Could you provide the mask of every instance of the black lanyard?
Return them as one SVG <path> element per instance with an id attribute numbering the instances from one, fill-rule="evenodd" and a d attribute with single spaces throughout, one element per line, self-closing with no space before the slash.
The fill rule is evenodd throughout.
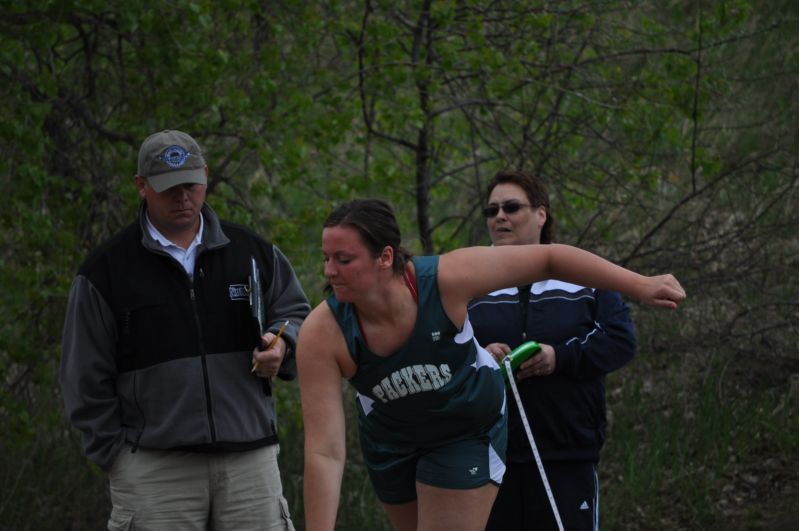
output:
<path id="1" fill-rule="evenodd" d="M 522 341 L 523 343 L 527 341 L 526 326 L 528 307 L 530 294 L 531 284 L 518 287 L 519 301 L 521 317 Z"/>

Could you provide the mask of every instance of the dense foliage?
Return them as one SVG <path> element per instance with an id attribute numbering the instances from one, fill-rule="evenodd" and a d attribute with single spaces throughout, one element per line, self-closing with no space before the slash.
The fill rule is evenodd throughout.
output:
<path id="1" fill-rule="evenodd" d="M 395 204 L 410 249 L 425 254 L 488 241 L 479 211 L 485 200 L 485 183 L 498 168 L 526 168 L 547 178 L 560 241 L 585 247 L 644 273 L 672 271 L 684 282 L 691 299 L 674 315 L 635 309 L 641 352 L 635 365 L 611 378 L 612 396 L 625 401 L 610 440 L 611 448 L 661 447 L 680 456 L 685 476 L 660 478 L 649 469 L 663 460 L 636 461 L 634 451 L 607 453 L 609 491 L 602 491 L 611 522 L 628 528 L 668 516 L 672 525 L 712 525 L 722 522 L 730 507 L 681 505 L 677 515 L 661 499 L 684 497 L 684 477 L 702 479 L 689 485 L 712 491 L 733 466 L 764 452 L 797 462 L 799 455 L 798 257 L 799 125 L 799 5 L 788 0 L 636 1 L 365 1 L 286 2 L 223 1 L 124 2 L 30 0 L 21 4 L 3 0 L 0 20 L 0 181 L 7 193 L 0 211 L 0 380 L 0 501 L 0 528 L 100 528 L 108 510 L 103 476 L 82 459 L 79 438 L 63 419 L 57 380 L 61 326 L 70 280 L 88 250 L 132 220 L 138 201 L 131 182 L 139 143 L 149 133 L 166 127 L 187 130 L 204 145 L 210 168 L 209 201 L 224 217 L 248 224 L 276 242 L 293 261 L 309 296 L 318 302 L 323 284 L 318 246 L 321 222 L 334 203 L 356 196 L 381 196 Z M 301 423 L 296 386 L 280 386 L 284 473 L 296 520 L 301 524 Z M 353 448 L 342 506 L 342 528 L 376 528 L 384 524 Z M 735 460 L 723 452 L 707 463 L 666 437 L 635 438 L 668 431 L 674 422 L 710 429 L 706 438 L 737 437 Z M 635 498 L 636 476 L 649 478 L 638 491 L 662 491 L 659 503 Z M 768 429 L 730 431 L 739 421 L 759 415 Z M 634 499 L 637 510 L 624 510 L 624 501 Z"/>

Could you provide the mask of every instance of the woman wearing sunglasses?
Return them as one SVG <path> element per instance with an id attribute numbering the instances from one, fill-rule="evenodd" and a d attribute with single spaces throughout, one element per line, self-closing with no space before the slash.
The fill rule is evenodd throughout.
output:
<path id="1" fill-rule="evenodd" d="M 537 341 L 542 347 L 540 352 L 522 364 L 516 373 L 518 389 L 564 529 L 577 531 L 598 529 L 599 488 L 596 468 L 606 429 L 605 375 L 621 367 L 633 358 L 636 342 L 628 307 L 617 293 L 555 280 L 540 280 L 530 285 L 501 289 L 472 301 L 469 306 L 469 316 L 477 341 L 499 361 L 512 349 L 529 340 Z M 531 529 L 557 529 L 556 521 L 515 401 L 509 401 L 507 469 L 486 529 L 490 531 L 509 531 Z M 537 177 L 523 172 L 503 171 L 495 175 L 488 187 L 489 201 L 484 213 L 489 234 L 495 247 L 553 243 L 553 220 L 546 189 Z"/>
<path id="2" fill-rule="evenodd" d="M 342 377 L 356 389 L 361 451 L 374 488 L 396 530 L 430 531 L 448 529 L 482 531 L 503 476 L 506 439 L 506 406 L 503 380 L 497 363 L 474 339 L 467 315 L 468 301 L 499 288 L 552 277 L 620 290 L 656 307 L 675 308 L 686 294 L 673 276 L 645 277 L 614 265 L 590 253 L 568 246 L 514 246 L 465 248 L 438 256 L 413 257 L 402 248 L 399 228 L 391 207 L 379 199 L 353 200 L 336 208 L 323 224 L 322 239 L 323 271 L 333 293 L 313 310 L 301 328 L 296 350 L 305 433 L 304 505 L 307 530 L 334 530 L 346 452 Z"/>

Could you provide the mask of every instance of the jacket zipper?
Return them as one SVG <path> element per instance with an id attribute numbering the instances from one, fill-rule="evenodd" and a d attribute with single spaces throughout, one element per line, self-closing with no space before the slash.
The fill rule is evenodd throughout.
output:
<path id="1" fill-rule="evenodd" d="M 133 375 L 133 383 L 134 403 L 139 414 L 142 420 L 142 423 L 140 428 L 137 432 L 136 438 L 131 448 L 131 453 L 136 453 L 137 449 L 138 449 L 140 440 L 142 436 L 146 426 L 146 417 L 139 403 L 138 396 L 138 377 L 137 379 L 138 372 L 134 370 Z"/>
<path id="2" fill-rule="evenodd" d="M 192 303 L 195 322 L 198 332 L 198 336 L 200 344 L 200 348 L 203 376 L 207 413 L 209 421 L 209 427 L 211 434 L 211 443 L 216 442 L 216 435 L 215 424 L 211 404 L 210 384 L 209 380 L 206 355 L 202 333 L 201 325 L 197 309 L 197 304 L 194 287 L 192 284 L 189 289 L 190 299 Z"/>

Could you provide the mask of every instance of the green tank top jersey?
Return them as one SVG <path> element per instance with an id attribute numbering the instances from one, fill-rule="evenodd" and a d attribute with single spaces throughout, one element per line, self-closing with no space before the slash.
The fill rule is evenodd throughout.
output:
<path id="1" fill-rule="evenodd" d="M 349 381 L 357 391 L 357 402 L 362 443 L 381 451 L 404 452 L 414 449 L 436 446 L 486 433 L 505 412 L 504 384 L 497 365 L 489 353 L 476 343 L 468 317 L 461 331 L 448 318 L 441 303 L 437 282 L 438 256 L 414 257 L 418 295 L 417 321 L 409 338 L 399 349 L 389 356 L 378 356 L 370 351 L 363 338 L 354 307 L 348 303 L 339 303 L 332 295 L 327 301 L 345 337 L 349 351 L 357 365 L 357 372 Z"/>

